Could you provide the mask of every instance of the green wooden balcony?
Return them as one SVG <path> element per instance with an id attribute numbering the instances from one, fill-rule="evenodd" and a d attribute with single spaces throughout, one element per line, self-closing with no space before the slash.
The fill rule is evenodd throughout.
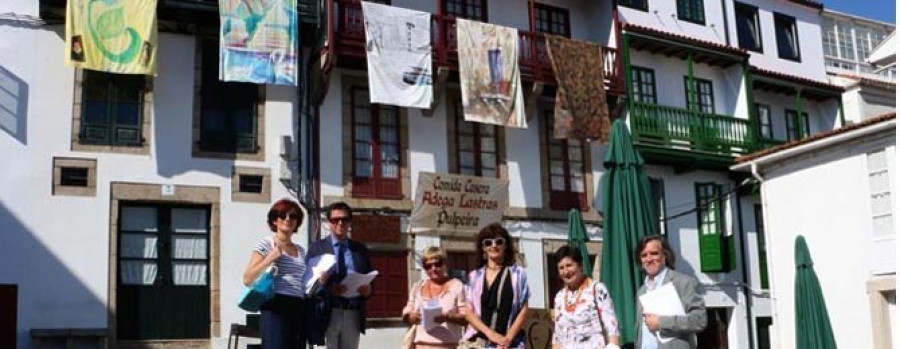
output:
<path id="1" fill-rule="evenodd" d="M 694 157 L 707 158 L 711 157 L 719 160 L 730 161 L 733 157 L 749 153 L 759 149 L 756 140 L 755 132 L 749 120 L 729 116 L 698 112 L 682 108 L 635 102 L 630 111 L 630 129 L 638 145 L 664 150 L 670 150 Z"/>

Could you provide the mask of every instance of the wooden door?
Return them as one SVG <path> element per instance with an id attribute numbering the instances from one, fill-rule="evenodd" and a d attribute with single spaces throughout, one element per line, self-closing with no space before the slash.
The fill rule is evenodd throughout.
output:
<path id="1" fill-rule="evenodd" d="M 209 246 L 209 206 L 172 206 L 128 203 L 120 206 L 118 241 L 118 264 L 116 310 L 118 339 L 128 340 L 165 339 L 193 339 L 210 338 Z"/>
<path id="2" fill-rule="evenodd" d="M 391 252 L 369 251 L 373 269 L 378 270 L 379 274 L 373 281 L 374 295 L 367 301 L 367 318 L 399 318 L 408 299 L 408 268 L 406 251 Z"/>

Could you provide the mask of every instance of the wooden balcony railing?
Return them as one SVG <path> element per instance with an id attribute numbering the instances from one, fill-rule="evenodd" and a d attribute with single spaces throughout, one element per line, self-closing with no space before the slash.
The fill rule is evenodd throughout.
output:
<path id="1" fill-rule="evenodd" d="M 356 0 L 335 0 L 335 16 L 335 36 L 338 54 L 355 57 L 365 57 L 364 44 L 365 40 L 364 21 L 360 3 Z M 519 61 L 521 74 L 525 80 L 555 84 L 555 78 L 547 51 L 544 34 L 519 30 Z M 434 63 L 438 66 L 443 66 L 458 70 L 457 42 L 455 16 L 432 14 L 432 42 Z M 624 89 L 621 60 L 618 49 L 607 47 L 602 47 L 602 52 L 604 64 L 604 75 L 607 88 L 611 93 L 622 94 Z"/>
<path id="2" fill-rule="evenodd" d="M 639 143 L 671 147 L 675 149 L 685 149 L 727 156 L 746 154 L 758 149 L 755 135 L 748 120 L 723 115 L 695 112 L 688 109 L 635 102 L 630 114 L 630 120 L 631 130 Z"/>

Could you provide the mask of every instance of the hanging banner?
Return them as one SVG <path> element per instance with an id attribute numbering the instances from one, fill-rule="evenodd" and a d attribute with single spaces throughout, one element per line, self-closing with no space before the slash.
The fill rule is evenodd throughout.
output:
<path id="1" fill-rule="evenodd" d="M 362 6 L 365 24 L 369 91 L 371 103 L 375 103 L 425 109 L 430 107 L 433 100 L 432 73 L 431 14 L 363 1 Z"/>
<path id="2" fill-rule="evenodd" d="M 232 0 L 219 0 L 220 20 L 220 80 L 264 84 L 297 85 L 297 60 L 298 28 L 297 5 L 296 0 L 262 0 L 254 1 Z"/>
<path id="3" fill-rule="evenodd" d="M 114 73 L 156 75 L 157 33 L 156 0 L 68 0 L 66 9 L 65 60 L 66 66 Z"/>
<path id="4" fill-rule="evenodd" d="M 459 69 L 465 120 L 518 128 L 527 128 L 521 87 L 518 59 L 518 37 L 516 29 L 461 19 L 456 19 L 457 30 Z"/>
<path id="5" fill-rule="evenodd" d="M 557 81 L 558 88 L 557 92 L 554 122 L 554 137 L 604 142 L 608 141 L 610 130 L 610 122 L 603 76 L 604 63 L 600 45 L 572 40 L 567 38 L 553 35 L 546 35 L 548 52 Z"/>
<path id="6" fill-rule="evenodd" d="M 475 234 L 483 227 L 502 220 L 504 212 L 508 206 L 508 181 L 487 177 L 480 177 L 441 173 L 420 172 L 417 183 L 416 196 L 410 219 L 410 232 L 456 233 Z"/>

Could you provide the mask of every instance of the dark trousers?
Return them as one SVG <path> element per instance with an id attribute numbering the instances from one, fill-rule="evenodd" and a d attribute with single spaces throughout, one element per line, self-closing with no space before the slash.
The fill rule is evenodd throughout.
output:
<path id="1" fill-rule="evenodd" d="M 261 305 L 260 331 L 263 349 L 301 349 L 306 347 L 305 322 L 305 310 L 306 300 L 298 297 L 276 294 L 274 298 Z"/>

